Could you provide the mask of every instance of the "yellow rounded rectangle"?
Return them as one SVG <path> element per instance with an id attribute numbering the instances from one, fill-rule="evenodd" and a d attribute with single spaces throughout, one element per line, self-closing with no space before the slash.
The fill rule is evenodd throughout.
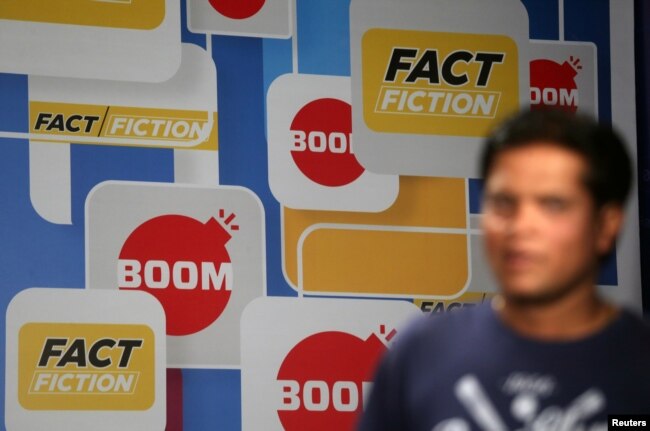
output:
<path id="1" fill-rule="evenodd" d="M 55 142 L 102 145 L 192 149 L 197 150 L 218 150 L 218 112 L 210 113 L 206 111 L 95 105 L 53 102 L 31 101 L 29 105 L 30 115 L 30 133 L 37 135 L 39 140 Z"/>
<path id="2" fill-rule="evenodd" d="M 153 405 L 155 397 L 155 336 L 150 327 L 143 325 L 112 324 L 49 323 L 27 323 L 19 329 L 18 398 L 21 405 L 29 410 L 147 410 Z"/>
<path id="3" fill-rule="evenodd" d="M 474 34 L 387 29 L 375 28 L 367 31 L 362 38 L 362 76 L 364 120 L 369 128 L 378 132 L 480 137 L 485 135 L 495 120 L 516 110 L 519 105 L 519 63 L 516 43 L 506 35 Z"/>
<path id="4" fill-rule="evenodd" d="M 468 279 L 468 262 L 467 235 L 462 234 L 380 230 L 335 229 L 323 228 L 314 230 L 305 238 L 302 250 L 303 267 L 302 284 L 304 292 L 352 292 L 360 294 L 417 296 L 421 295 L 447 297 L 459 294 L 465 286 Z"/>
<path id="5" fill-rule="evenodd" d="M 283 229 L 284 271 L 288 281 L 294 286 L 298 287 L 298 271 L 306 265 L 326 264 L 315 256 L 315 262 L 307 262 L 312 258 L 302 255 L 302 267 L 298 261 L 298 245 L 306 231 L 319 224 L 352 226 L 359 225 L 359 229 L 364 229 L 370 226 L 376 226 L 380 229 L 417 229 L 424 231 L 443 228 L 450 229 L 466 229 L 466 189 L 465 180 L 456 178 L 416 177 L 403 176 L 400 179 L 400 189 L 398 197 L 392 206 L 383 212 L 376 213 L 333 211 L 298 210 L 287 208 L 283 208 Z M 365 260 L 359 260 L 357 271 L 365 271 Z M 407 256 L 416 257 L 419 253 L 418 249 L 408 250 Z M 466 253 L 457 257 L 466 260 Z M 388 266 L 381 271 L 390 271 Z M 351 288 L 348 293 L 356 293 Z M 370 287 L 363 290 L 370 291 Z"/>
<path id="6" fill-rule="evenodd" d="M 3 0 L 0 4 L 0 19 L 40 22 L 58 24 L 66 24 L 129 29 L 150 30 L 160 26 L 165 16 L 165 0 L 9 0 Z"/>

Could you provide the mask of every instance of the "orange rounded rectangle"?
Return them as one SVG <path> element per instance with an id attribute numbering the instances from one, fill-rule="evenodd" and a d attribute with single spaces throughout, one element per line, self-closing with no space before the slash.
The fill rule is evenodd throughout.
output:
<path id="1" fill-rule="evenodd" d="M 321 228 L 313 231 L 306 236 L 302 249 L 302 287 L 305 292 L 324 293 L 344 293 L 380 295 L 428 296 L 449 297 L 460 293 L 466 285 L 468 278 L 468 265 L 467 234 L 435 233 L 423 231 L 363 230 Z"/>

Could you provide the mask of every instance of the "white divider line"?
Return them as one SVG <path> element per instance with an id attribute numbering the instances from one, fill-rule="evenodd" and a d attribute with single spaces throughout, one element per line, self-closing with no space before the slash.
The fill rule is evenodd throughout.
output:
<path id="1" fill-rule="evenodd" d="M 0 131 L 0 138 L 21 139 L 28 139 L 30 138 L 30 134 L 26 132 L 14 132 Z"/>
<path id="2" fill-rule="evenodd" d="M 565 40 L 564 19 L 564 0 L 558 0 L 558 18 L 559 24 L 558 22 L 559 32 L 559 41 L 563 41 Z"/>
<path id="3" fill-rule="evenodd" d="M 293 23 L 294 29 L 293 27 L 292 46 L 292 72 L 295 74 L 299 73 L 298 68 L 298 27 L 297 4 L 298 0 L 294 0 L 292 3 L 293 11 Z"/>

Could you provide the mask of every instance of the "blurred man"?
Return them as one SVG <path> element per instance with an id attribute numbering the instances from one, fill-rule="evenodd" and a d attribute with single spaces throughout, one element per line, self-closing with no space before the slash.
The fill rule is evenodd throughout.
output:
<path id="1" fill-rule="evenodd" d="M 599 298 L 596 287 L 599 266 L 613 247 L 623 220 L 623 208 L 631 183 L 630 160 L 619 137 L 609 128 L 586 118 L 548 110 L 522 113 L 506 122 L 489 137 L 482 160 L 482 173 L 485 180 L 482 226 L 488 258 L 501 290 L 492 303 L 433 318 L 422 318 L 409 327 L 381 364 L 359 429 L 396 431 L 533 430 L 607 430 L 607 414 L 650 414 L 650 327 L 633 314 Z"/>

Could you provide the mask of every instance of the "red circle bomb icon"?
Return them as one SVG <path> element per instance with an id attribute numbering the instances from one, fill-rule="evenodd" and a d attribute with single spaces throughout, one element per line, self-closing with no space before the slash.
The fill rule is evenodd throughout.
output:
<path id="1" fill-rule="evenodd" d="M 302 340 L 291 349 L 281 365 L 277 377 L 282 389 L 281 407 L 278 411 L 278 415 L 285 431 L 310 430 L 314 431 L 353 430 L 365 400 L 370 390 L 373 375 L 378 359 L 387 348 L 377 335 L 372 334 L 365 340 L 345 332 L 330 331 L 317 333 Z M 394 330 L 385 338 L 389 340 L 395 334 Z"/>
<path id="2" fill-rule="evenodd" d="M 209 0 L 209 2 L 216 11 L 225 16 L 232 19 L 244 19 L 249 18 L 256 14 L 265 5 L 265 0 Z"/>
<path id="3" fill-rule="evenodd" d="M 332 98 L 323 98 L 309 102 L 299 110 L 292 122 L 290 132 L 291 144 L 290 148 L 292 157 L 296 165 L 305 176 L 319 185 L 331 187 L 345 186 L 356 180 L 364 171 L 353 152 L 351 129 L 351 107 L 348 103 Z"/>
<path id="4" fill-rule="evenodd" d="M 582 67 L 578 58 L 570 57 L 569 61 L 559 64 L 551 60 L 541 59 L 531 61 L 530 66 L 531 109 L 535 110 L 540 108 L 549 107 L 561 109 L 574 113 L 577 111 L 579 102 L 577 85 L 574 78 Z"/>
<path id="5" fill-rule="evenodd" d="M 215 218 L 211 218 L 205 223 L 183 215 L 163 215 L 148 220 L 133 230 L 122 247 L 118 262 L 118 285 L 120 289 L 139 289 L 151 294 L 161 302 L 165 311 L 168 335 L 186 335 L 196 333 L 213 323 L 224 311 L 231 296 L 233 285 L 233 275 L 231 259 L 225 246 L 232 236 Z M 229 224 L 235 217 L 232 213 L 223 224 L 235 231 L 238 226 Z M 219 216 L 225 216 L 222 209 Z"/>

